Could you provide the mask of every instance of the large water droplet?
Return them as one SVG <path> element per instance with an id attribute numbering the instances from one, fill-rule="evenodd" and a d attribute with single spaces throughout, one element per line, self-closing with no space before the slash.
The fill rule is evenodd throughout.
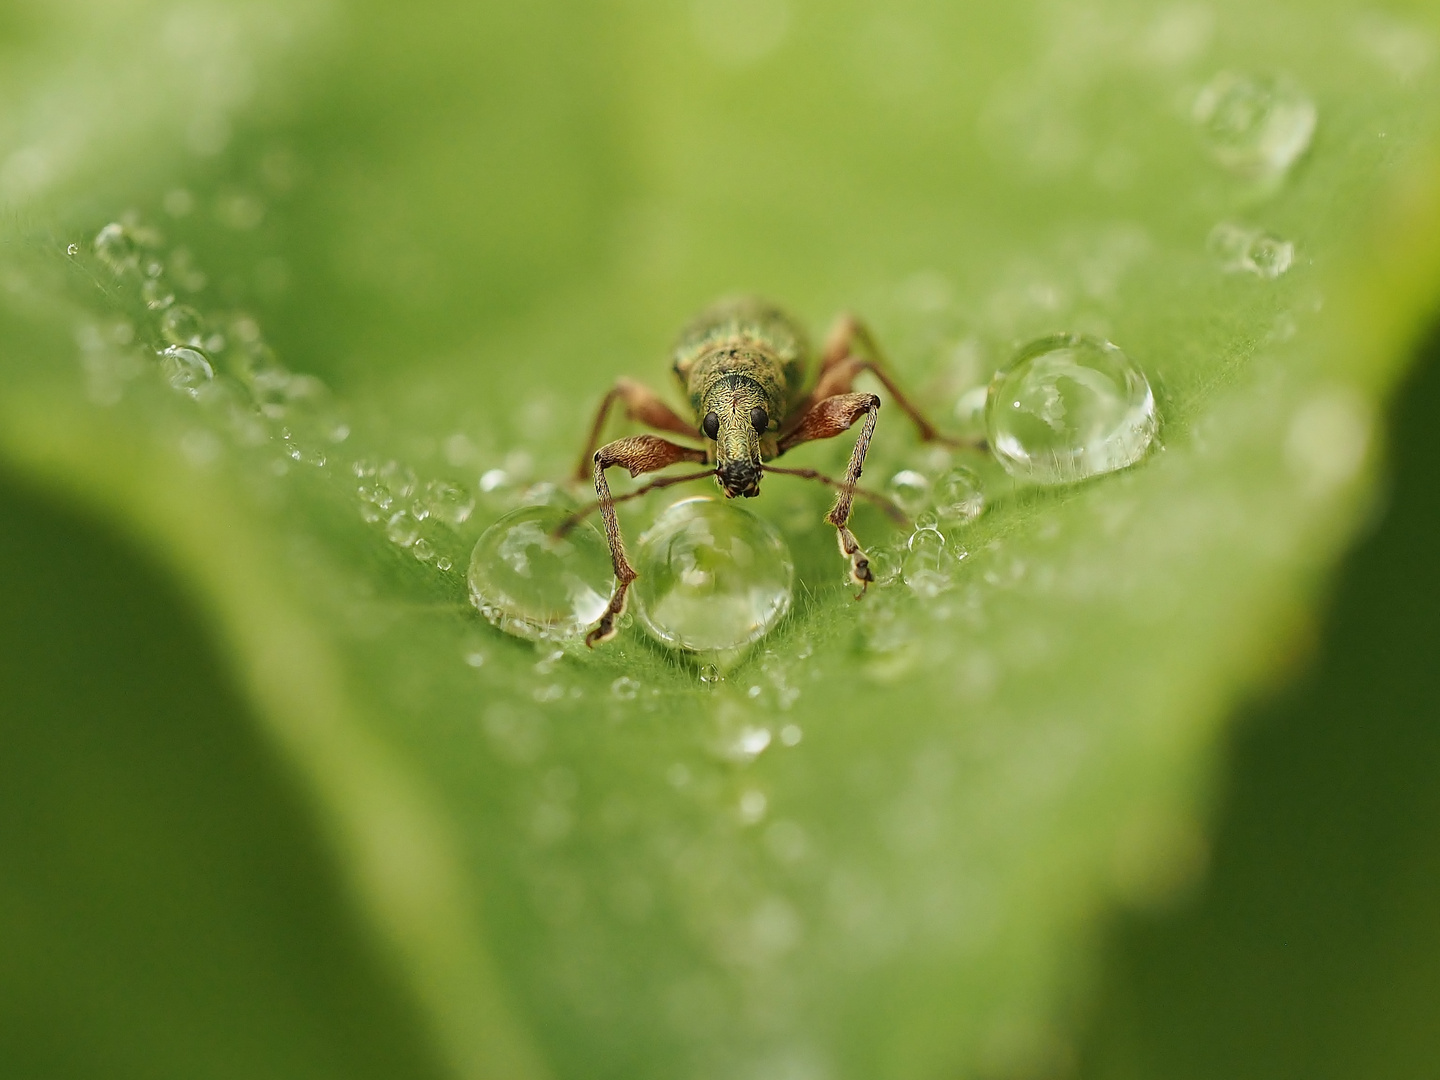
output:
<path id="1" fill-rule="evenodd" d="M 1011 364 L 992 380 L 987 408 L 987 433 L 995 456 L 1014 477 L 1042 484 L 1070 483 L 1126 467 L 1142 458 L 1156 431 L 1157 419 L 1151 387 L 1140 369 L 1114 344 L 1079 335 L 1059 335 L 1038 340 L 1023 348 Z"/>
<path id="2" fill-rule="evenodd" d="M 468 575 L 471 600 L 487 619 L 507 633 L 534 640 L 563 640 L 577 636 L 598 619 L 606 607 L 613 582 L 607 546 L 598 531 L 586 521 L 575 526 L 562 539 L 554 536 L 555 529 L 568 517 L 566 509 L 550 506 L 522 507 L 504 516 L 482 534 L 472 553 Z"/>
<path id="3" fill-rule="evenodd" d="M 786 542 L 772 526 L 737 506 L 708 497 L 696 497 L 671 505 L 639 540 L 637 566 L 640 576 L 634 587 L 637 615 L 650 634 L 666 645 L 697 651 L 733 650 L 760 639 L 788 611 L 792 598 L 793 566 Z"/>
<path id="4" fill-rule="evenodd" d="M 1297 84 L 1282 75 L 1272 78 L 1252 77 L 1228 71 L 1219 73 L 1204 87 L 1195 101 L 1193 115 L 1203 132 L 1213 157 L 1224 167 L 1240 175 L 1257 179 L 1281 177 L 1307 148 L 1316 125 L 1317 111 L 1313 102 Z"/>

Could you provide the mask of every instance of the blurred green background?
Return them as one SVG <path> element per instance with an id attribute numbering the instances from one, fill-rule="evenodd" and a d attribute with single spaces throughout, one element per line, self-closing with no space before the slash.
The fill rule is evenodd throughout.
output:
<path id="1" fill-rule="evenodd" d="M 1436 824 L 1434 487 L 1429 419 L 1440 405 L 1440 11 L 1423 4 L 694 2 L 500 5 L 73 2 L 0 5 L 0 1070 L 6 1076 L 904 1077 L 1430 1075 L 1437 1048 Z M 1079 329 L 1117 341 L 1149 375 L 1162 415 L 1160 446 L 1135 470 L 1069 489 L 1029 490 L 977 455 L 937 459 L 886 410 L 867 476 L 972 464 L 987 482 L 988 513 L 952 538 L 953 587 L 930 601 L 897 584 L 854 605 L 822 523 L 825 493 L 770 487 L 754 508 L 785 531 L 800 573 L 794 614 L 717 685 L 631 628 L 609 650 L 556 656 L 496 633 L 468 607 L 463 568 L 481 529 L 569 467 L 594 402 L 621 373 L 663 388 L 668 340 L 696 307 L 736 289 L 776 295 L 820 333 L 839 310 L 860 311 L 945 426 L 967 423 L 955 405 L 1032 336 Z M 1223 71 L 1291 79 L 1320 116 L 1308 153 L 1270 184 L 1227 170 L 1191 114 L 1198 93 Z M 1206 240 L 1225 221 L 1292 241 L 1295 266 L 1274 280 L 1224 270 Z M 476 505 L 463 523 L 390 516 L 436 481 L 455 483 Z M 159 353 L 191 333 L 215 374 L 180 377 Z M 905 539 L 862 512 L 861 538 L 898 557 Z M 835 445 L 796 463 L 834 467 L 848 448 Z M 120 256 L 95 239 L 112 222 L 127 239 Z M 638 533 L 662 501 L 626 518 Z"/>

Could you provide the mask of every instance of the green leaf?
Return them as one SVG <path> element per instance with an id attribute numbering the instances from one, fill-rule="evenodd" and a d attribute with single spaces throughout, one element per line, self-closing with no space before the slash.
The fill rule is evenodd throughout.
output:
<path id="1" fill-rule="evenodd" d="M 301 2 L 31 13 L 9 38 L 0 186 L 13 207 L 0 252 L 0 452 L 10 467 L 87 504 L 148 548 L 203 612 L 264 744 L 309 796 L 294 826 L 325 838 L 339 887 L 426 1022 L 430 1049 L 457 1075 L 868 1077 L 1035 1071 L 1063 1061 L 1097 916 L 1116 904 L 1150 909 L 1182 895 L 1205 867 L 1205 798 L 1216 740 L 1236 696 L 1290 664 L 1320 582 L 1370 506 L 1383 437 L 1379 417 L 1440 277 L 1434 16 L 1381 17 L 1342 3 L 1297 7 L 967 6 L 633 5 L 601 13 L 560 4 L 437 13 Z M 859 311 L 940 421 L 1029 338 L 1076 329 L 1112 339 L 1146 371 L 1159 403 L 1162 443 L 1135 469 L 1067 489 L 1025 489 L 982 460 L 991 508 L 952 540 L 966 552 L 950 591 L 928 601 L 895 584 L 853 603 L 822 516 L 826 493 L 771 484 L 755 506 L 787 534 L 802 582 L 794 614 L 717 685 L 631 628 L 608 648 L 551 656 L 495 632 L 468 607 L 462 571 L 474 540 L 529 481 L 563 479 L 601 393 L 622 373 L 664 384 L 667 335 L 716 294 L 743 289 L 776 295 L 822 331 L 838 309 Z M 1268 186 L 1218 163 L 1191 110 L 1219 72 L 1292 79 L 1319 114 L 1309 151 Z M 423 522 L 427 550 L 394 544 L 357 490 L 393 461 L 390 475 L 459 482 L 480 500 L 462 526 Z M 1224 271 L 1206 241 L 1226 221 L 1292 241 L 1296 262 L 1279 278 Z M 169 288 L 201 318 L 218 379 L 188 383 L 159 358 Z M 887 408 L 866 475 L 941 464 Z M 133 266 L 109 266 L 93 240 L 112 221 L 141 243 Z M 306 380 L 283 402 L 265 387 L 267 349 Z M 856 532 L 877 548 L 903 540 L 867 510 Z M 807 449 L 804 464 L 837 465 L 848 446 Z M 212 792 L 194 792 L 196 815 L 219 814 Z M 664 503 L 628 516 L 631 535 Z"/>

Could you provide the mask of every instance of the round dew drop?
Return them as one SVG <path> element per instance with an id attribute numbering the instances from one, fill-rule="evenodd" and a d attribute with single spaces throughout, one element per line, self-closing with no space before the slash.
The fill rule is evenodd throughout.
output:
<path id="1" fill-rule="evenodd" d="M 472 603 L 495 626 L 512 635 L 533 640 L 563 641 L 579 636 L 600 617 L 606 607 L 613 582 L 608 550 L 599 532 L 589 522 L 580 522 L 559 539 L 553 534 L 569 515 L 563 507 L 531 506 L 514 510 L 486 529 L 473 550 L 467 576 Z"/>
<path id="2" fill-rule="evenodd" d="M 985 498 L 981 478 L 969 468 L 958 466 L 945 473 L 934 485 L 934 502 L 937 515 L 947 521 L 961 523 L 972 521 L 980 516 L 985 506 Z"/>
<path id="3" fill-rule="evenodd" d="M 637 615 L 647 631 L 662 644 L 698 652 L 731 650 L 750 644 L 765 635 L 786 614 L 792 601 L 794 569 L 788 546 L 776 529 L 739 506 L 708 497 L 696 497 L 672 504 L 640 538 L 635 566 L 640 576 L 632 588 Z"/>
<path id="4" fill-rule="evenodd" d="M 1308 147 L 1318 119 L 1314 103 L 1296 83 L 1281 75 L 1273 78 L 1253 77 L 1227 71 L 1217 74 L 1200 92 L 1193 107 L 1193 117 L 1201 129 L 1212 156 L 1219 164 L 1240 176 L 1255 179 L 1271 179 L 1283 176 Z"/>
<path id="5" fill-rule="evenodd" d="M 914 470 L 906 469 L 898 472 L 892 476 L 886 487 L 886 493 L 904 513 L 913 517 L 927 507 L 930 501 L 930 480 L 923 474 Z"/>
<path id="6" fill-rule="evenodd" d="M 163 374 L 172 388 L 194 397 L 198 396 L 200 387 L 214 379 L 213 367 L 202 353 L 194 349 L 172 345 L 159 353 Z"/>
<path id="7" fill-rule="evenodd" d="M 1143 373 L 1120 349 L 1110 343 L 1079 335 L 1056 335 L 1029 344 L 992 380 L 987 407 L 987 432 L 993 452 L 1006 470 L 1019 479 L 1050 485 L 1072 483 L 1130 466 L 1144 456 L 1157 430 L 1158 422 L 1152 391 Z"/>

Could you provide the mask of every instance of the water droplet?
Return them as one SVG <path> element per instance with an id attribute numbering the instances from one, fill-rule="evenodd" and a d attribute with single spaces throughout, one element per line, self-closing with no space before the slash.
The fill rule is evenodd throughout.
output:
<path id="1" fill-rule="evenodd" d="M 984 511 L 985 501 L 982 483 L 979 476 L 971 469 L 958 465 L 942 476 L 934 486 L 935 505 L 938 516 L 947 521 L 964 523 L 975 520 Z"/>
<path id="2" fill-rule="evenodd" d="M 768 800 L 764 793 L 754 789 L 743 792 L 739 801 L 739 812 L 740 820 L 745 824 L 754 824 L 762 820 L 768 806 Z"/>
<path id="3" fill-rule="evenodd" d="M 797 745 L 802 741 L 803 735 L 803 731 L 798 725 L 792 724 L 787 724 L 782 727 L 779 734 L 780 742 L 787 747 L 793 747 Z"/>
<path id="4" fill-rule="evenodd" d="M 406 499 L 415 492 L 418 482 L 414 469 L 395 460 L 390 460 L 380 467 L 377 473 L 378 479 L 394 498 L 401 500 Z"/>
<path id="5" fill-rule="evenodd" d="M 486 471 L 479 477 L 479 487 L 482 492 L 489 493 L 505 486 L 509 483 L 510 478 L 504 469 L 495 468 Z"/>
<path id="6" fill-rule="evenodd" d="M 427 540 L 420 538 L 415 541 L 411 548 L 412 553 L 416 559 L 423 561 L 427 561 L 434 556 L 434 548 Z"/>
<path id="7" fill-rule="evenodd" d="M 468 575 L 472 602 L 489 621 L 509 634 L 536 640 L 561 640 L 577 636 L 600 617 L 606 606 L 613 581 L 607 547 L 599 532 L 588 522 L 579 523 L 560 539 L 552 534 L 568 515 L 561 507 L 522 507 L 504 516 L 482 534 L 472 553 Z"/>
<path id="8" fill-rule="evenodd" d="M 435 563 L 437 569 L 443 572 L 447 572 L 452 569 L 453 563 L 451 559 L 445 556 L 440 556 Z"/>
<path id="9" fill-rule="evenodd" d="M 671 505 L 639 540 L 637 567 L 640 576 L 634 587 L 637 614 L 648 632 L 663 644 L 698 651 L 735 649 L 761 638 L 788 611 L 792 596 L 793 566 L 787 544 L 774 528 L 740 507 L 709 497 L 695 497 Z"/>
<path id="10" fill-rule="evenodd" d="M 172 387 L 193 397 L 198 396 L 199 388 L 214 378 L 213 368 L 202 353 L 194 349 L 172 345 L 159 353 L 163 374 Z"/>
<path id="11" fill-rule="evenodd" d="M 392 515 L 387 522 L 386 529 L 386 536 L 393 543 L 403 548 L 412 546 L 420 538 L 420 524 L 407 511 L 401 510 Z"/>
<path id="12" fill-rule="evenodd" d="M 1221 223 L 1212 230 L 1207 245 L 1211 253 L 1215 255 L 1224 271 L 1234 273 L 1247 272 L 1266 279 L 1276 279 L 1290 268 L 1294 259 L 1294 246 L 1289 242 L 1259 230 L 1250 229 L 1231 223 Z"/>
<path id="13" fill-rule="evenodd" d="M 642 686 L 639 681 L 626 676 L 622 676 L 615 679 L 611 685 L 611 693 L 620 700 L 635 700 Z"/>
<path id="14" fill-rule="evenodd" d="M 930 492 L 930 481 L 925 475 L 917 471 L 907 469 L 898 472 L 892 476 L 886 487 L 887 494 L 907 515 L 914 516 L 929 504 Z"/>
<path id="15" fill-rule="evenodd" d="M 186 305 L 175 305 L 167 309 L 161 317 L 159 326 L 162 336 L 168 341 L 176 345 L 200 345 L 204 336 L 204 326 L 202 318 L 195 309 Z"/>
<path id="16" fill-rule="evenodd" d="M 141 289 L 142 298 L 150 309 L 155 310 L 166 308 L 174 302 L 175 294 L 161 278 L 151 278 L 144 280 Z"/>
<path id="17" fill-rule="evenodd" d="M 1217 74 L 1202 90 L 1194 103 L 1193 114 L 1207 141 L 1211 154 L 1222 166 L 1239 175 L 1252 178 L 1275 178 L 1283 175 L 1308 147 L 1318 117 L 1315 105 L 1300 87 L 1283 75 L 1272 78 L 1252 77 L 1228 71 Z"/>
<path id="18" fill-rule="evenodd" d="M 1153 438 L 1158 424 L 1151 387 L 1140 369 L 1114 344 L 1079 335 L 1056 335 L 1029 344 L 992 380 L 987 411 L 987 433 L 994 454 L 1011 475 L 1040 484 L 1068 484 L 1125 467 L 1141 459 Z"/>
<path id="19" fill-rule="evenodd" d="M 932 598 L 949 589 L 952 584 L 951 576 L 953 560 L 947 549 L 944 536 L 936 529 L 917 529 L 910 537 L 908 545 L 909 550 L 904 563 L 904 581 L 918 595 L 925 598 Z"/>
<path id="20" fill-rule="evenodd" d="M 67 255 L 72 257 L 78 255 L 80 249 L 78 244 L 75 243 L 71 243 L 67 245 L 66 251 Z"/>
<path id="21" fill-rule="evenodd" d="M 122 224 L 112 222 L 103 227 L 96 236 L 93 245 L 96 256 L 116 274 L 120 275 L 138 268 L 140 255 L 135 238 Z"/>
<path id="22" fill-rule="evenodd" d="M 712 664 L 706 664 L 700 669 L 699 678 L 702 683 L 713 685 L 724 681 L 724 676 L 716 665 Z"/>
<path id="23" fill-rule="evenodd" d="M 451 526 L 458 526 L 467 520 L 474 509 L 475 499 L 456 484 L 443 480 L 432 480 L 426 486 L 423 498 L 423 504 L 427 511 L 437 519 Z"/>

